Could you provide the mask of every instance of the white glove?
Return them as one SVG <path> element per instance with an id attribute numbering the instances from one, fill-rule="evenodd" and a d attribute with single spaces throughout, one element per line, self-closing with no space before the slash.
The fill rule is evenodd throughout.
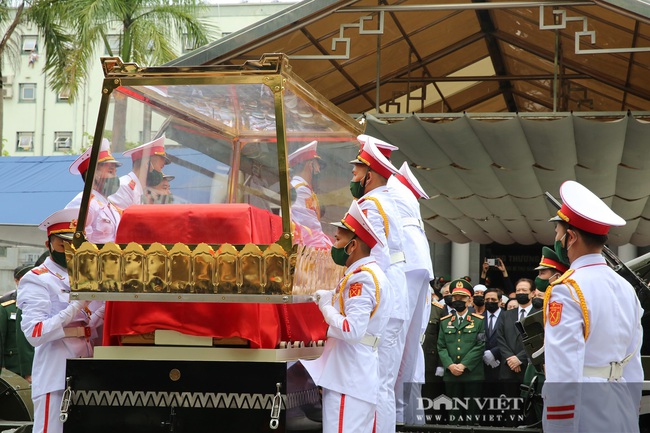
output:
<path id="1" fill-rule="evenodd" d="M 438 366 L 436 369 L 435 376 L 440 377 L 442 377 L 444 374 L 444 368 L 442 366 Z"/>
<path id="2" fill-rule="evenodd" d="M 500 365 L 500 361 L 495 359 L 493 363 L 491 364 L 490 364 L 492 368 L 495 368 L 499 366 Z"/>
<path id="3" fill-rule="evenodd" d="M 319 306 L 320 309 L 322 310 L 323 307 L 327 305 L 331 305 L 331 303 L 333 295 L 333 291 L 331 290 L 318 290 L 315 292 L 316 298 L 315 296 L 316 301 Z"/>
<path id="4" fill-rule="evenodd" d="M 495 360 L 494 356 L 490 350 L 485 350 L 484 353 L 483 357 L 483 361 L 487 364 L 492 366 Z"/>
<path id="5" fill-rule="evenodd" d="M 103 322 L 105 311 L 105 304 L 103 304 L 98 308 L 92 312 L 88 326 L 92 328 L 95 328 L 101 325 Z"/>
<path id="6" fill-rule="evenodd" d="M 89 305 L 90 301 L 80 300 L 75 300 L 70 302 L 70 303 L 63 311 L 59 312 L 59 316 L 61 319 L 62 326 L 65 326 L 72 322 L 77 313 Z"/>

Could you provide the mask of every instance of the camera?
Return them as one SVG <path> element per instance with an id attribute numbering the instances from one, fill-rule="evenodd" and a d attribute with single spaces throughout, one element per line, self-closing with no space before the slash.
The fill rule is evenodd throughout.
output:
<path id="1" fill-rule="evenodd" d="M 490 266 L 496 267 L 497 265 L 497 259 L 495 258 L 489 258 L 485 260 L 488 264 Z"/>

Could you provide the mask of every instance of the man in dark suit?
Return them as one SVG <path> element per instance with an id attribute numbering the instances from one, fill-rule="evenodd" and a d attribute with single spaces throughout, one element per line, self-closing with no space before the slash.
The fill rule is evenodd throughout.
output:
<path id="1" fill-rule="evenodd" d="M 501 355 L 501 361 L 499 377 L 503 387 L 504 394 L 508 397 L 514 398 L 519 396 L 519 389 L 520 385 L 523 381 L 524 374 L 528 361 L 521 335 L 516 328 L 515 323 L 533 312 L 538 311 L 532 307 L 532 292 L 534 285 L 533 280 L 521 278 L 515 285 L 516 298 L 518 303 L 518 307 L 501 313 L 502 319 L 498 326 L 497 335 L 497 340 Z"/>
<path id="2" fill-rule="evenodd" d="M 503 392 L 499 378 L 500 366 L 503 361 L 497 339 L 497 332 L 505 310 L 499 307 L 499 291 L 494 288 L 490 288 L 485 291 L 484 296 L 485 303 L 484 320 L 486 339 L 483 359 L 485 378 L 482 395 L 485 398 L 498 398 Z M 481 423 L 487 425 L 496 426 L 501 424 L 495 420 L 491 421 Z"/>

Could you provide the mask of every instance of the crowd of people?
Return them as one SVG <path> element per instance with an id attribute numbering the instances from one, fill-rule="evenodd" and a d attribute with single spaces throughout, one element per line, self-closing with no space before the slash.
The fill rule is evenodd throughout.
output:
<path id="1" fill-rule="evenodd" d="M 503 260 L 493 264 L 504 275 L 504 288 L 490 288 L 486 276 L 490 263 L 483 263 L 480 284 L 472 285 L 467 276 L 444 283 L 435 279 L 418 200 L 429 198 L 406 163 L 398 170 L 389 160 L 395 145 L 361 134 L 359 155 L 352 162 L 349 209 L 336 225 L 334 240 L 322 234 L 320 207 L 311 182 L 323 166 L 314 141 L 288 156 L 294 175 L 291 182 L 295 195 L 291 213 L 296 223 L 309 228 L 304 239 L 330 249 L 333 262 L 347 268 L 337 287 L 317 291 L 315 299 L 328 327 L 325 349 L 317 360 L 301 361 L 316 384 L 322 388 L 323 432 L 394 432 L 398 425 L 426 423 L 513 426 L 528 422 L 521 417 L 521 386 L 534 376 L 543 382 L 544 409 L 537 411 L 546 431 L 633 431 L 639 405 L 642 374 L 639 351 L 641 342 L 640 305 L 631 286 L 604 264 L 601 254 L 610 227 L 626 223 L 598 198 L 577 182 L 567 181 L 561 188 L 563 204 L 555 220 L 556 239 L 553 248 L 544 247 L 538 267 L 511 285 Z M 81 194 L 61 210 L 47 217 L 39 227 L 47 232 L 48 258 L 34 268 L 17 269 L 18 288 L 14 298 L 2 301 L 2 312 L 13 306 L 22 312 L 19 330 L 34 349 L 31 372 L 4 350 L 3 363 L 24 377 L 31 377 L 34 408 L 34 432 L 62 432 L 58 414 L 65 386 L 65 362 L 68 357 L 91 357 L 105 311 L 103 302 L 70 301 L 65 248 L 75 232 Z M 88 240 L 95 243 L 114 242 L 122 208 L 152 200 L 154 193 L 146 190 L 164 184 L 162 169 L 168 162 L 163 137 L 124 153 L 132 158 L 132 172 L 118 179 L 115 172 L 120 163 L 113 158 L 108 141 L 102 142 L 84 229 Z M 544 365 L 534 362 L 518 328 L 530 317 L 541 314 L 545 332 Z M 87 180 L 90 149 L 71 165 L 70 172 Z M 623 403 L 606 419 L 596 411 L 613 398 Z M 601 388 L 586 395 L 581 383 L 601 385 L 622 382 L 622 388 Z"/>

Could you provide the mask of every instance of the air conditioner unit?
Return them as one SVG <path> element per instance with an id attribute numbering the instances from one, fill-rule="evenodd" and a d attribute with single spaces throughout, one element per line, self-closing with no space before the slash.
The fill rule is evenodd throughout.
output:
<path id="1" fill-rule="evenodd" d="M 3 85 L 13 85 L 14 75 L 9 75 L 7 76 L 2 76 L 2 81 Z"/>
<path id="2" fill-rule="evenodd" d="M 3 87 L 2 92 L 2 96 L 4 99 L 8 99 L 12 98 L 13 94 L 13 89 L 10 87 Z"/>
<path id="3" fill-rule="evenodd" d="M 60 136 L 62 137 L 57 137 L 55 140 L 55 147 L 57 150 L 64 149 L 70 149 L 72 145 L 72 142 L 70 137 L 66 137 Z"/>

